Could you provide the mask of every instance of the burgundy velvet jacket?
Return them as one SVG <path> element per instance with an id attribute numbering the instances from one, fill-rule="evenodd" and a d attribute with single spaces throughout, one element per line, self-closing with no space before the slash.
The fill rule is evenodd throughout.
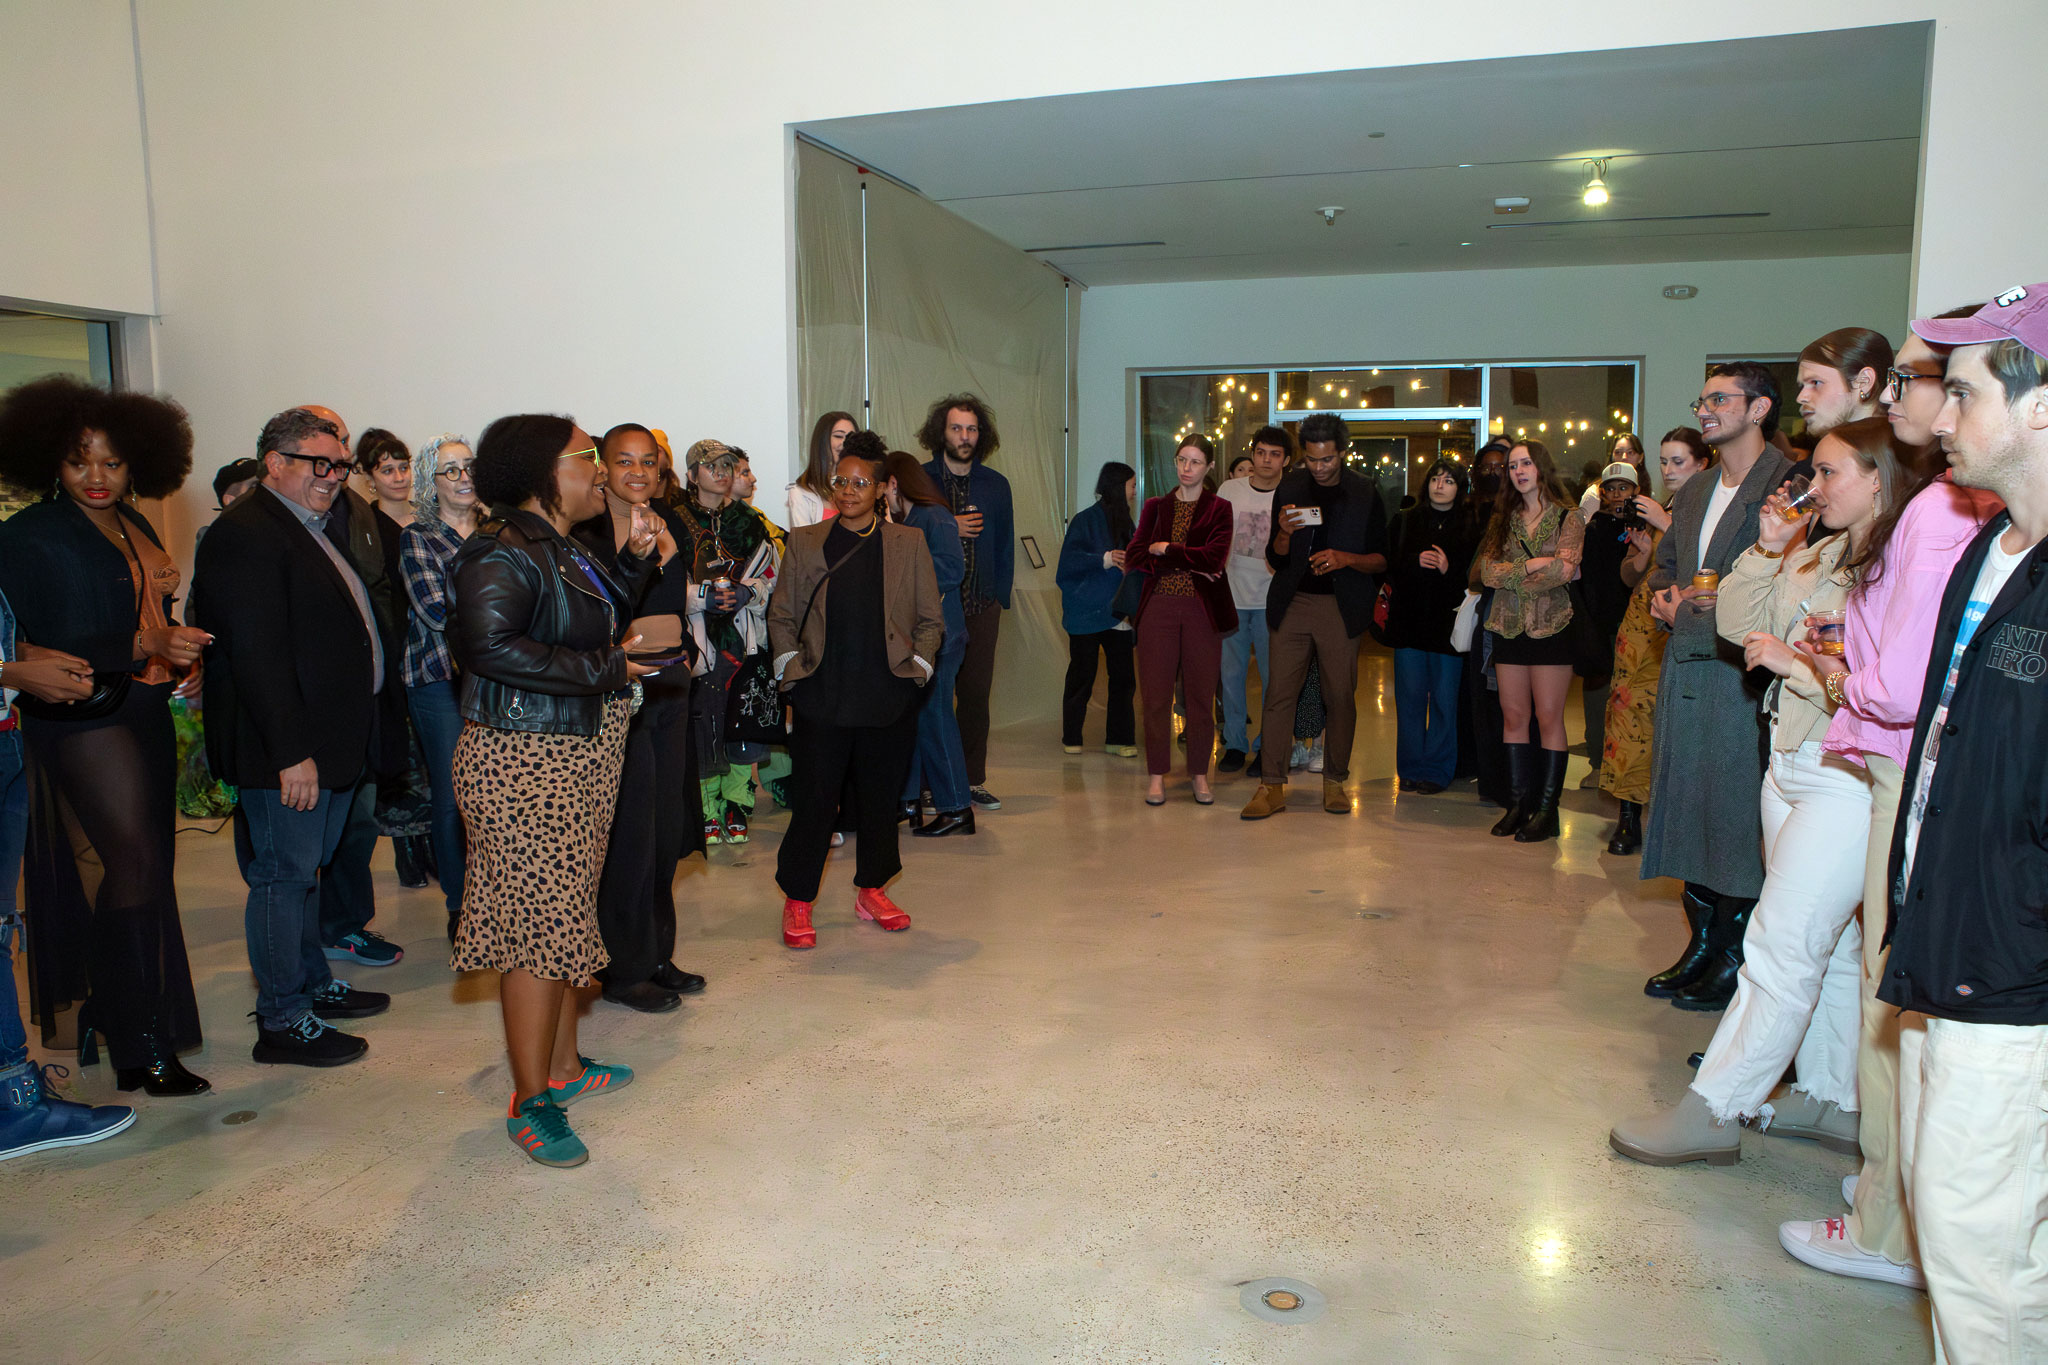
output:
<path id="1" fill-rule="evenodd" d="M 1140 623 L 1157 587 L 1160 574 L 1175 569 L 1191 570 L 1199 597 L 1219 635 L 1236 631 L 1239 621 L 1225 573 L 1233 532 L 1232 506 L 1206 488 L 1196 503 L 1186 545 L 1170 544 L 1164 554 L 1156 557 L 1148 551 L 1152 544 L 1171 539 L 1174 493 L 1146 500 L 1132 541 L 1126 552 L 1126 566 L 1145 573 L 1139 611 L 1132 624 Z"/>

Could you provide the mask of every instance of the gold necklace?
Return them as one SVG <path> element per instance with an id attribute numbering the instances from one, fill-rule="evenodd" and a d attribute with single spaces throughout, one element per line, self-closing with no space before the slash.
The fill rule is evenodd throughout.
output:
<path id="1" fill-rule="evenodd" d="M 874 534 L 880 523 L 880 519 L 871 515 L 870 523 L 866 530 L 851 531 L 858 537 L 864 539 Z"/>

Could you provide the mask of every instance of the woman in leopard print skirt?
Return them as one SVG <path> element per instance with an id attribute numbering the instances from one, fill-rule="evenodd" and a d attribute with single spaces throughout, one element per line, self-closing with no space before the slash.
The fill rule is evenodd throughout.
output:
<path id="1" fill-rule="evenodd" d="M 602 568 L 569 537 L 570 527 L 605 510 L 602 479 L 593 440 L 565 417 L 523 414 L 492 422 L 475 449 L 474 485 L 494 513 L 459 549 L 452 564 L 448 642 L 462 670 L 462 729 L 454 756 L 453 783 L 471 843 L 454 970 L 497 970 L 514 1089 L 507 1133 L 537 1163 L 579 1166 L 589 1155 L 563 1116 L 562 1105 L 630 1082 L 631 1070 L 581 1057 L 577 1044 L 578 1001 L 573 995 L 607 962 L 595 910 L 637 678 L 652 669 L 628 658 L 624 627 L 650 570 L 659 523 L 639 509 L 613 572 Z"/>

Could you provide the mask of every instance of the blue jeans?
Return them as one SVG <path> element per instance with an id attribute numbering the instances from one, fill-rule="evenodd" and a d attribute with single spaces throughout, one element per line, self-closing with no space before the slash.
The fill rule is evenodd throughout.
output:
<path id="1" fill-rule="evenodd" d="M 430 840 L 447 911 L 452 914 L 460 910 L 465 874 L 465 833 L 455 794 L 452 772 L 453 756 L 462 725 L 455 682 L 445 681 L 407 688 L 407 698 L 415 730 L 429 774 L 432 819 Z"/>
<path id="2" fill-rule="evenodd" d="M 1394 659 L 1397 724 L 1397 776 L 1403 780 L 1448 786 L 1454 777 L 1457 752 L 1457 715 L 1463 667 L 1461 655 L 1403 648 L 1395 651 Z"/>
<path id="3" fill-rule="evenodd" d="M 916 739 L 903 799 L 918 800 L 923 790 L 931 790 L 935 808 L 940 811 L 959 811 L 969 806 L 966 760 L 953 704 L 955 681 L 966 652 L 964 639 L 955 647 L 950 639 L 942 650 L 921 702 Z"/>
<path id="4" fill-rule="evenodd" d="M 1256 751 L 1248 739 L 1249 718 L 1247 704 L 1248 667 L 1255 655 L 1264 696 L 1270 685 L 1270 650 L 1266 611 L 1239 608 L 1239 628 L 1222 639 L 1221 674 L 1218 693 L 1222 716 L 1222 742 L 1224 749 L 1248 753 Z"/>
<path id="5" fill-rule="evenodd" d="M 288 1028 L 310 1012 L 312 994 L 332 981 L 320 940 L 318 880 L 321 867 L 333 856 L 354 802 L 355 789 L 321 789 L 314 808 L 305 812 L 285 807 L 277 790 L 242 789 L 239 806 L 246 819 L 251 859 L 243 872 L 249 888 L 244 924 L 250 961 L 257 983 L 257 1015 L 264 1028 Z"/>
<path id="6" fill-rule="evenodd" d="M 19 1003 L 13 967 L 13 943 L 20 926 L 16 896 L 23 861 L 28 815 L 28 786 L 20 730 L 0 731 L 0 1074 L 28 1060 L 27 1039 Z"/>

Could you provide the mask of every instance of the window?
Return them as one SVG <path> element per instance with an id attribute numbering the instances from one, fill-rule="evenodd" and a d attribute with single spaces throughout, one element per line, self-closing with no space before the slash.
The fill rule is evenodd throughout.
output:
<path id="1" fill-rule="evenodd" d="M 67 374 L 111 387 L 110 325 L 104 322 L 0 310 L 0 392 L 30 380 L 56 373 Z"/>

